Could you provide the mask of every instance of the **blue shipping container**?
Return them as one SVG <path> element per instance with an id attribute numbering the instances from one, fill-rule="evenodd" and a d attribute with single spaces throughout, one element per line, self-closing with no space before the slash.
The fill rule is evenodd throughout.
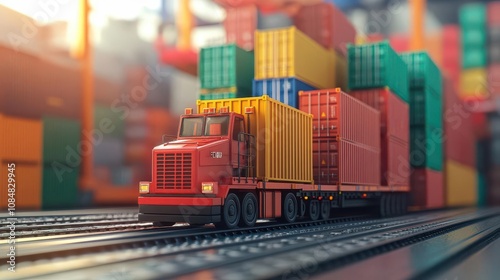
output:
<path id="1" fill-rule="evenodd" d="M 298 91 L 305 91 L 315 90 L 317 89 L 295 78 L 275 78 L 276 79 L 253 80 L 253 96 L 257 97 L 261 96 L 265 94 L 270 96 L 270 97 L 288 105 L 293 107 L 298 108 Z"/>

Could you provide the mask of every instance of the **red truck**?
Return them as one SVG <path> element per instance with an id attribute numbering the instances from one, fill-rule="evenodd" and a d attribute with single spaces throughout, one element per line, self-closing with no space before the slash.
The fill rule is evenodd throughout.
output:
<path id="1" fill-rule="evenodd" d="M 139 221 L 151 221 L 158 225 L 171 225 L 177 222 L 196 224 L 213 223 L 217 226 L 229 228 L 254 226 L 257 219 L 277 219 L 289 223 L 303 217 L 311 220 L 328 219 L 335 208 L 346 207 L 377 207 L 383 216 L 401 214 L 406 210 L 406 195 L 410 186 L 380 186 L 380 139 L 380 113 L 356 99 L 336 89 L 300 93 L 301 111 L 272 99 L 265 95 L 261 97 L 198 101 L 198 114 L 193 114 L 192 109 L 186 109 L 186 113 L 181 117 L 178 136 L 175 140 L 153 148 L 153 173 L 151 182 L 140 182 Z M 313 182 L 325 176 L 330 177 L 327 184 Z M 329 141 L 327 146 L 315 144 Z M 323 160 L 318 152 L 328 158 Z M 354 106 L 356 110 L 345 110 Z M 363 175 L 366 169 L 370 175 Z M 330 131 L 324 135 L 323 130 Z"/>

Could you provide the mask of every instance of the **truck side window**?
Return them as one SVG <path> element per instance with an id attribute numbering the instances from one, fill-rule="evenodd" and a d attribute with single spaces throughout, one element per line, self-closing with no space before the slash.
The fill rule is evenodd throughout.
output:
<path id="1" fill-rule="evenodd" d="M 244 127 L 244 123 L 243 119 L 239 118 L 235 118 L 234 128 L 233 133 L 233 140 L 238 141 L 238 136 L 241 132 L 245 132 Z"/>

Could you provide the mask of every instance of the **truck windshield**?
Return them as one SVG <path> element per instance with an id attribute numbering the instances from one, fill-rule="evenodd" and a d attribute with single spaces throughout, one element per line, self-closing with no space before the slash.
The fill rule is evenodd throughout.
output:
<path id="1" fill-rule="evenodd" d="M 210 117 L 209 115 L 206 120 L 205 132 L 205 136 L 226 136 L 228 135 L 229 121 L 229 116 L 216 116 Z"/>
<path id="2" fill-rule="evenodd" d="M 188 137 L 211 136 L 227 136 L 229 129 L 229 116 L 211 116 L 207 117 L 189 117 L 183 118 L 181 126 L 180 137 Z"/>
<path id="3" fill-rule="evenodd" d="M 204 121 L 204 117 L 194 117 L 190 118 L 184 118 L 182 122 L 180 134 L 180 137 L 185 137 L 202 136 L 203 130 Z"/>

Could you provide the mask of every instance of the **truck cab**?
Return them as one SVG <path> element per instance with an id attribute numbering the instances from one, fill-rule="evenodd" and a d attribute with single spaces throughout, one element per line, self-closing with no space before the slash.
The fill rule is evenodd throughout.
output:
<path id="1" fill-rule="evenodd" d="M 250 146 L 252 136 L 246 133 L 244 116 L 222 108 L 218 112 L 213 108 L 207 108 L 200 114 L 192 114 L 192 109 L 186 109 L 185 114 L 181 116 L 177 139 L 154 147 L 152 154 L 152 182 L 140 181 L 139 212 L 139 221 L 152 221 L 163 226 L 177 222 L 186 222 L 192 224 L 220 223 L 220 213 L 222 204 L 227 193 L 227 189 L 223 187 L 231 183 L 234 177 L 247 176 L 254 172 L 251 169 L 253 165 Z"/>

